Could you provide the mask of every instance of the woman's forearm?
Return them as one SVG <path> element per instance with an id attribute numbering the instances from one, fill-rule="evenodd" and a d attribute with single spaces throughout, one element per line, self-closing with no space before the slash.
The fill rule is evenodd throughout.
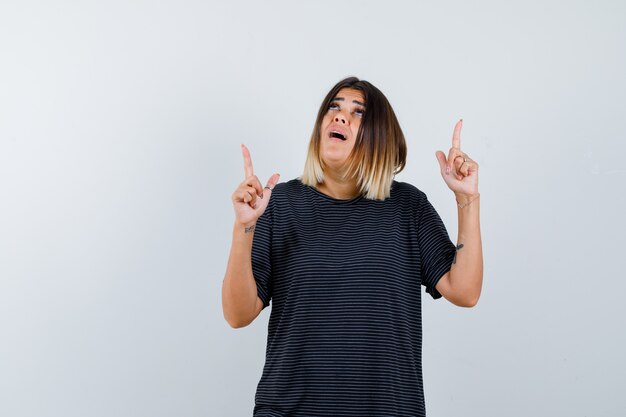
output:
<path id="1" fill-rule="evenodd" d="M 224 316 L 227 322 L 233 327 L 241 327 L 247 325 L 254 316 L 257 296 L 257 287 L 252 270 L 251 258 L 252 244 L 254 232 L 254 225 L 244 225 L 235 223 L 233 230 L 233 238 L 226 272 L 222 288 L 222 304 Z"/>
<path id="2" fill-rule="evenodd" d="M 476 304 L 480 296 L 482 286 L 483 268 L 482 246 L 480 228 L 480 197 L 476 198 L 472 201 L 473 197 L 457 196 L 457 201 L 463 205 L 470 201 L 470 203 L 462 208 L 458 207 L 458 227 L 457 252 L 450 273 L 450 284 L 454 291 L 466 299 L 468 304 L 472 306 Z"/>

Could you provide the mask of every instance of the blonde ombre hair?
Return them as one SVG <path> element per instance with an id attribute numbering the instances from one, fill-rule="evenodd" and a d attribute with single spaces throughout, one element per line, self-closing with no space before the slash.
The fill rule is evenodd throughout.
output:
<path id="1" fill-rule="evenodd" d="M 388 100 L 380 90 L 367 81 L 352 76 L 338 82 L 328 93 L 320 106 L 309 144 L 308 151 L 303 174 L 300 178 L 301 182 L 307 185 L 315 187 L 324 182 L 324 171 L 325 165 L 320 156 L 321 123 L 332 101 L 340 90 L 344 88 L 360 91 L 364 97 L 366 109 L 359 128 L 354 147 L 347 160 L 347 167 L 343 179 L 356 179 L 358 190 L 365 198 L 375 200 L 384 200 L 390 196 L 390 188 L 395 175 L 403 170 L 405 166 L 407 149 L 405 139 L 394 112 Z"/>

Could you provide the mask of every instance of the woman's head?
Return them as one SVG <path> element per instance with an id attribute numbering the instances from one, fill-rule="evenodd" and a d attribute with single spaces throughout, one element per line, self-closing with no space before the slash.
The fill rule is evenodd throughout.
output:
<path id="1" fill-rule="evenodd" d="M 395 174 L 403 170 L 406 162 L 406 142 L 394 112 L 384 94 L 369 82 L 351 77 L 338 82 L 325 97 L 318 112 L 310 142 L 304 172 L 300 180 L 307 185 L 314 186 L 324 182 L 324 172 L 331 169 L 345 180 L 355 180 L 360 193 L 370 199 L 383 200 L 389 196 L 391 183 Z"/>

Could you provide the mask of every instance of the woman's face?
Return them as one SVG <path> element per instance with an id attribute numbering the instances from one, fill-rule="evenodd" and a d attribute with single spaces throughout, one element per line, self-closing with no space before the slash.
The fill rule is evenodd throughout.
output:
<path id="1" fill-rule="evenodd" d="M 340 90 L 332 100 L 322 121 L 320 132 L 320 155 L 323 160 L 330 168 L 340 170 L 353 149 L 362 118 L 365 112 L 365 101 L 363 95 L 360 91 L 352 89 L 345 88 Z"/>

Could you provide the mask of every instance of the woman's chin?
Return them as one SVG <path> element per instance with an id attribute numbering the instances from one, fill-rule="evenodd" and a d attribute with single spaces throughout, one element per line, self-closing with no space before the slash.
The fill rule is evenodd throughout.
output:
<path id="1" fill-rule="evenodd" d="M 334 171 L 340 171 L 344 169 L 346 160 L 345 158 L 325 158 L 323 159 L 326 169 L 330 169 Z"/>

